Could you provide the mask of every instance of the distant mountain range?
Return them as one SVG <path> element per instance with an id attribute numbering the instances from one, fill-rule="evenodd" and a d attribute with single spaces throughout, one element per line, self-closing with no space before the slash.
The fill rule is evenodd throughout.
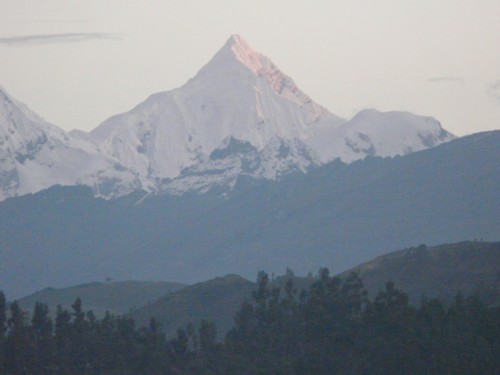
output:
<path id="1" fill-rule="evenodd" d="M 12 299 L 49 286 L 60 287 L 98 280 L 155 279 L 191 283 L 230 273 L 253 279 L 260 269 L 280 274 L 287 266 L 302 274 L 326 266 L 336 273 L 389 251 L 425 243 L 429 246 L 478 238 L 494 242 L 500 236 L 500 140 L 500 130 L 460 138 L 430 149 L 400 157 L 389 158 L 371 157 L 349 164 L 337 160 L 305 173 L 290 174 L 277 181 L 239 177 L 230 195 L 214 190 L 205 194 L 188 193 L 178 196 L 133 194 L 114 200 L 96 199 L 88 187 L 54 187 L 39 193 L 6 200 L 0 204 L 0 285 Z"/>
<path id="2" fill-rule="evenodd" d="M 240 176 L 276 180 L 291 172 L 304 172 L 339 158 L 347 163 L 369 156 L 388 156 L 403 155 L 438 145 L 455 138 L 434 119 L 403 112 L 382 113 L 374 110 L 364 110 L 347 122 L 314 102 L 296 86 L 292 79 L 283 73 L 266 57 L 253 50 L 240 36 L 232 36 L 206 65 L 182 87 L 170 91 L 154 94 L 128 112 L 111 117 L 89 133 L 74 131 L 67 133 L 54 125 L 48 123 L 0 88 L 0 200 L 43 190 L 55 185 L 69 186 L 88 185 L 96 196 L 109 198 L 121 196 L 137 191 L 176 194 L 196 191 L 202 193 L 220 187 L 230 191 Z"/>

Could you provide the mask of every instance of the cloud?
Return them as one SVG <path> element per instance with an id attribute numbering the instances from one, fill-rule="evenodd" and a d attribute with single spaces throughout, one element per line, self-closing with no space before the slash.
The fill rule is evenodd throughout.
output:
<path id="1" fill-rule="evenodd" d="M 427 79 L 426 82 L 433 83 L 458 83 L 462 84 L 464 83 L 464 79 L 462 77 L 450 76 L 441 76 L 439 77 L 432 77 Z"/>
<path id="2" fill-rule="evenodd" d="M 486 89 L 487 94 L 495 99 L 499 102 L 500 102 L 500 80 L 496 80 L 498 81 L 493 82 L 487 86 L 487 91 Z"/>
<path id="3" fill-rule="evenodd" d="M 59 34 L 45 34 L 29 35 L 9 37 L 0 37 L 0 45 L 11 46 L 40 45 L 44 44 L 65 43 L 70 43 L 81 42 L 91 40 L 104 40 L 102 39 L 111 40 L 119 40 L 120 38 L 117 34 L 99 33 L 63 33 Z"/>
<path id="4" fill-rule="evenodd" d="M 87 23 L 92 22 L 92 19 L 33 19 L 29 20 L 25 20 L 20 22 L 29 23 L 72 23 L 70 24 L 79 23 Z"/>

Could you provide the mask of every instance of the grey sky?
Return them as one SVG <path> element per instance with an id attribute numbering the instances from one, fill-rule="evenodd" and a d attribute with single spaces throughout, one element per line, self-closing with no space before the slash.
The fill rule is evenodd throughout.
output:
<path id="1" fill-rule="evenodd" d="M 49 121 L 68 130 L 75 128 L 90 130 L 111 115 L 128 110 L 154 92 L 165 91 L 180 86 L 196 73 L 223 45 L 231 34 L 240 34 L 257 50 L 269 57 L 311 97 L 334 113 L 349 119 L 358 110 L 369 107 L 385 110 L 407 110 L 418 114 L 435 116 L 449 130 L 459 135 L 500 127 L 500 90 L 494 86 L 500 78 L 500 0 L 309 0 L 213 0 L 209 1 L 97 0 L 0 0 L 0 85 Z"/>

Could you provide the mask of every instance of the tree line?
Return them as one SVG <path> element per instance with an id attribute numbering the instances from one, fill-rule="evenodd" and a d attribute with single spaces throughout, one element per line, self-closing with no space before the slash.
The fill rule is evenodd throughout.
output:
<path id="1" fill-rule="evenodd" d="M 91 311 L 83 312 L 81 299 L 77 298 L 70 311 L 59 307 L 53 320 L 47 306 L 37 302 L 31 318 L 14 302 L 7 306 L 4 295 L 0 291 L 0 374 L 10 375 L 95 374 L 105 375 L 214 374 L 284 374 L 500 374 L 500 307 L 484 304 L 479 298 L 457 295 L 453 303 L 446 304 L 438 299 L 423 299 L 418 306 L 409 305 L 407 296 L 390 282 L 373 299 L 369 298 L 359 277 L 355 273 L 342 280 L 329 275 L 328 269 L 322 269 L 309 290 L 297 291 L 291 278 L 283 288 L 273 287 L 266 273 L 259 273 L 258 287 L 253 293 L 252 300 L 244 301 L 234 320 L 234 327 L 218 342 L 215 324 L 204 320 L 196 327 L 191 324 L 178 330 L 175 338 L 167 339 L 153 317 L 147 327 L 137 327 L 133 320 L 125 316 L 114 316 L 108 313 L 98 320 Z"/>

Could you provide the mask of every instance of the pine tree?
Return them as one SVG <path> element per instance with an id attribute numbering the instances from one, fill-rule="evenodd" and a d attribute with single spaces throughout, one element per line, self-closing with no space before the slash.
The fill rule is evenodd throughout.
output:
<path id="1" fill-rule="evenodd" d="M 72 338 L 71 333 L 71 314 L 65 309 L 63 309 L 61 305 L 58 305 L 56 314 L 55 325 L 55 333 L 54 337 L 56 349 L 56 360 L 58 364 L 58 367 L 61 373 L 71 373 L 70 370 L 72 361 L 71 358 L 71 342 Z"/>
<path id="2" fill-rule="evenodd" d="M 16 300 L 10 304 L 10 317 L 8 320 L 8 334 L 6 340 L 6 365 L 7 373 L 18 374 L 25 374 L 29 372 L 30 365 L 29 361 L 32 356 L 32 348 L 28 333 L 28 328 L 25 323 L 25 314 L 21 309 Z"/>
<path id="3" fill-rule="evenodd" d="M 0 291 L 0 374 L 4 373 L 5 369 L 5 338 L 7 318 L 6 309 L 7 308 L 6 303 L 6 299 L 3 291 Z"/>
<path id="4" fill-rule="evenodd" d="M 45 374 L 50 374 L 51 365 L 54 359 L 54 353 L 55 349 L 53 337 L 53 323 L 49 316 L 49 311 L 48 306 L 40 302 L 36 302 L 34 309 L 31 329 L 34 348 L 34 370 L 36 374 L 44 375 Z"/>

